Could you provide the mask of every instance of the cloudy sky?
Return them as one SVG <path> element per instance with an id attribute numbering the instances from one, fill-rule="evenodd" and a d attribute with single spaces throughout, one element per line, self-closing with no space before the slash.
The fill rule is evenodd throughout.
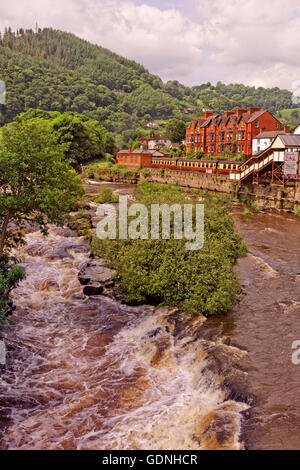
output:
<path id="1" fill-rule="evenodd" d="M 258 86 L 277 86 L 291 89 L 299 84 L 300 76 L 299 44 L 300 40 L 300 4 L 299 0 L 131 0 L 0 0 L 0 30 L 9 25 L 15 29 L 21 27 L 34 27 L 36 22 L 42 27 L 52 27 L 68 31 L 141 63 L 153 73 L 158 74 L 164 80 L 176 79 L 187 85 L 194 85 L 209 81 L 214 83 L 220 80 L 226 83 L 243 83 Z"/>

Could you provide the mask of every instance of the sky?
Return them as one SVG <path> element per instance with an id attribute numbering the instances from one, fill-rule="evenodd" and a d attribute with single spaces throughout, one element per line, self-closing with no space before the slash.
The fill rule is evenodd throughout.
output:
<path id="1" fill-rule="evenodd" d="M 299 44 L 300 40 L 300 0 L 160 0 L 0 0 L 0 31 L 9 25 L 14 29 L 21 28 L 34 28 L 37 21 L 39 27 L 51 27 L 74 33 L 80 37 L 107 48 L 119 54 L 142 64 L 152 73 L 159 75 L 164 81 L 177 80 L 186 85 L 198 85 L 209 81 L 214 84 L 218 81 L 226 83 L 243 83 L 248 85 L 296 89 L 300 82 Z"/>

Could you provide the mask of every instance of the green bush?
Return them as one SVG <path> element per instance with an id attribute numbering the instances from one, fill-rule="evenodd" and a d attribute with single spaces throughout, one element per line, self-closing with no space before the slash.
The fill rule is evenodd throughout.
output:
<path id="1" fill-rule="evenodd" d="M 251 200 L 248 203 L 250 206 L 254 208 L 256 212 L 258 212 L 262 211 L 262 207 L 261 207 L 255 202 Z"/>
<path id="2" fill-rule="evenodd" d="M 106 161 L 111 163 L 114 164 L 115 162 L 114 156 L 112 154 L 106 153 L 105 155 L 105 159 Z"/>
<path id="3" fill-rule="evenodd" d="M 109 203 L 115 203 L 119 201 L 119 195 L 114 194 L 112 190 L 108 187 L 105 187 L 100 189 L 99 195 L 95 200 L 96 202 L 100 204 Z"/>
<path id="4" fill-rule="evenodd" d="M 15 259 L 9 260 L 8 256 L 3 256 L 0 260 L 0 324 L 3 324 L 7 322 L 7 317 L 6 315 L 10 308 L 9 300 L 9 296 L 10 292 L 18 283 L 24 276 L 24 268 L 17 264 Z"/>
<path id="5" fill-rule="evenodd" d="M 150 170 L 146 168 L 142 168 L 141 172 L 145 178 L 147 178 L 151 176 L 151 172 Z"/>
<path id="6" fill-rule="evenodd" d="M 244 217 L 245 216 L 252 215 L 252 212 L 247 208 L 245 208 L 243 212 Z"/>
<path id="7" fill-rule="evenodd" d="M 186 240 L 130 240 L 102 240 L 94 238 L 92 244 L 92 250 L 94 254 L 102 256 L 108 260 L 118 273 L 120 281 L 120 288 L 124 295 L 127 302 L 134 303 L 148 302 L 156 304 L 161 303 L 176 306 L 189 313 L 198 312 L 208 315 L 221 313 L 231 309 L 240 290 L 240 285 L 232 269 L 236 263 L 239 256 L 245 253 L 245 246 L 242 242 L 241 237 L 235 233 L 233 220 L 229 212 L 229 203 L 225 200 L 205 197 L 205 242 L 203 248 L 197 251 L 187 251 L 185 246 Z M 150 204 L 156 203 L 160 204 L 164 203 L 175 204 L 194 203 L 198 201 L 199 193 L 185 195 L 182 190 L 174 185 L 160 185 L 142 181 L 135 191 L 135 197 L 137 201 L 144 204 L 150 209 Z"/>
<path id="8" fill-rule="evenodd" d="M 296 216 L 299 217 L 300 217 L 300 207 L 295 208 L 295 212 L 294 210 Z"/>

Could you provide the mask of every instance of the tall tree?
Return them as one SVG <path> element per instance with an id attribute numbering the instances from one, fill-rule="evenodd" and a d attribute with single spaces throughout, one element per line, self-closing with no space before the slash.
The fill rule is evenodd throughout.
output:
<path id="1" fill-rule="evenodd" d="M 173 142 L 177 143 L 181 142 L 185 139 L 186 133 L 186 125 L 183 121 L 176 119 L 172 119 L 170 120 L 169 120 L 166 126 L 165 131 L 166 136 Z"/>
<path id="2" fill-rule="evenodd" d="M 64 221 L 64 213 L 68 212 L 75 206 L 78 199 L 84 193 L 80 179 L 75 172 L 64 160 L 64 147 L 58 144 L 55 135 L 51 130 L 49 122 L 39 119 L 32 119 L 27 121 L 13 122 L 2 129 L 3 134 L 0 147 L 0 258 L 16 240 L 14 234 L 17 228 L 21 229 L 25 221 L 39 224 L 41 231 L 46 233 L 47 225 L 51 223 L 61 225 Z M 13 230 L 8 229 L 13 222 Z"/>

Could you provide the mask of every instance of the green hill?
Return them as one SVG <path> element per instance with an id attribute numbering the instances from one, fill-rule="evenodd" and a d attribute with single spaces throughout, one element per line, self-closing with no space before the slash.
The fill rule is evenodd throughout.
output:
<path id="1" fill-rule="evenodd" d="M 255 105 L 266 108 L 273 112 L 292 107 L 291 92 L 277 88 L 268 89 L 249 87 L 239 84 L 224 85 L 220 81 L 215 87 L 209 83 L 190 88 L 183 85 L 176 81 L 163 82 L 158 76 L 151 74 L 142 66 L 133 61 L 121 57 L 104 48 L 89 43 L 71 34 L 51 29 L 40 30 L 36 33 L 31 30 L 20 30 L 14 32 L 7 28 L 0 41 L 0 79 L 6 83 L 7 91 L 7 106 L 0 106 L 0 123 L 10 122 L 17 114 L 31 108 L 38 108 L 55 111 L 74 111 L 85 114 L 100 121 L 106 128 L 118 134 L 126 130 L 145 126 L 150 119 L 166 120 L 175 117 L 188 121 L 202 113 L 202 107 L 208 107 L 219 113 L 237 106 Z M 117 94 L 115 90 L 121 90 L 121 94 Z"/>
<path id="2" fill-rule="evenodd" d="M 298 125 L 300 122 L 300 108 L 296 108 L 292 109 L 284 109 L 280 110 L 276 113 L 276 117 L 282 122 L 285 124 L 288 124 L 294 127 Z"/>

